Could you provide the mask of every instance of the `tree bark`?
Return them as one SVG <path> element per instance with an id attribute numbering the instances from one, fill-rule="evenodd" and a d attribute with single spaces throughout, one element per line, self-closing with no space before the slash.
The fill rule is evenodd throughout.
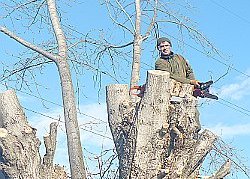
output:
<path id="1" fill-rule="evenodd" d="M 141 28 L 141 9 L 140 5 L 141 1 L 139 0 L 135 0 L 135 9 L 136 13 L 135 22 L 134 36 L 133 51 L 133 58 L 131 75 L 130 88 L 138 84 L 140 77 L 140 68 L 141 50 L 142 41 Z M 136 101 L 137 98 L 136 97 L 131 95 L 132 100 L 135 101 Z M 130 93 L 130 94 L 135 92 L 135 90 L 131 90 Z"/>
<path id="2" fill-rule="evenodd" d="M 84 164 L 83 159 L 82 148 L 80 140 L 80 133 L 78 125 L 75 99 L 73 85 L 69 65 L 67 61 L 68 56 L 67 53 L 67 48 L 66 39 L 60 24 L 59 18 L 57 12 L 55 0 L 47 0 L 48 9 L 49 11 L 52 24 L 56 38 L 58 46 L 58 51 L 59 51 L 58 55 L 46 51 L 32 44 L 17 36 L 5 28 L 0 26 L 0 32 L 4 33 L 26 47 L 31 49 L 39 53 L 48 58 L 56 63 L 60 77 L 61 81 L 61 85 L 63 102 L 64 109 L 65 125 L 67 136 L 69 159 L 71 174 L 72 179 L 81 179 L 86 178 L 86 173 Z"/>
<path id="3" fill-rule="evenodd" d="M 133 104 L 128 94 L 129 92 L 127 85 L 111 85 L 107 87 L 107 106 L 109 122 L 119 159 L 119 166 L 120 178 L 138 178 L 142 179 L 151 178 L 166 178 L 170 179 L 185 178 L 196 178 L 199 174 L 199 169 L 203 161 L 207 154 L 211 149 L 216 137 L 212 132 L 205 130 L 200 134 L 198 134 L 199 128 L 199 123 L 197 111 L 197 99 L 192 96 L 193 86 L 186 84 L 182 84 L 169 78 L 169 73 L 164 71 L 150 70 L 148 73 L 144 92 L 141 99 L 137 104 Z"/>
<path id="4" fill-rule="evenodd" d="M 69 65 L 67 61 L 68 56 L 67 53 L 67 48 L 66 39 L 62 29 L 60 23 L 57 11 L 55 0 L 47 0 L 48 8 L 50 15 L 51 20 L 53 29 L 57 39 L 59 54 L 58 59 L 55 61 L 59 72 L 61 83 L 62 94 L 64 110 L 65 125 L 67 136 L 68 148 L 69 160 L 70 164 L 71 176 L 74 179 L 82 179 L 86 178 L 86 173 L 83 158 L 82 148 L 80 138 L 80 133 L 78 125 L 77 117 L 77 113 L 73 85 Z"/>
<path id="5" fill-rule="evenodd" d="M 82 179 L 86 178 L 86 173 L 83 158 L 82 148 L 80 140 L 80 133 L 78 125 L 76 107 L 74 93 L 69 67 L 66 61 L 61 61 L 57 64 L 61 80 L 62 93 L 63 99 L 64 113 L 65 121 L 65 125 L 67 136 L 67 141 L 69 157 L 70 164 L 71 176 L 74 179 Z"/>
<path id="6" fill-rule="evenodd" d="M 54 178 L 66 179 L 67 177 L 66 173 L 63 168 L 57 165 L 53 167 L 53 159 L 56 146 L 56 129 L 57 125 L 54 123 L 51 124 L 50 134 L 45 141 L 47 143 L 46 148 L 46 152 L 43 163 L 41 163 L 41 159 L 39 151 L 40 142 L 36 136 L 36 129 L 32 128 L 28 123 L 23 110 L 18 101 L 16 95 L 14 91 L 10 90 L 0 94 L 0 148 L 1 154 L 0 152 L 1 171 L 5 178 L 32 179 L 56 179 Z"/>

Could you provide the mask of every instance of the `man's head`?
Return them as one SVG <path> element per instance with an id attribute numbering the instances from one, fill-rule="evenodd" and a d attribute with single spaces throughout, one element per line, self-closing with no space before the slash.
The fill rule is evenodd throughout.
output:
<path id="1" fill-rule="evenodd" d="M 169 39 L 165 37 L 160 37 L 162 38 L 157 39 L 157 49 L 160 51 L 161 55 L 169 55 L 171 53 L 171 49 L 172 45 L 170 40 Z"/>

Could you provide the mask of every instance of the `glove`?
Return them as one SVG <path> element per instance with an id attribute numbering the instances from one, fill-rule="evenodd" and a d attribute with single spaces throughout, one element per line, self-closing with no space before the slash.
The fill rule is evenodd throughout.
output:
<path id="1" fill-rule="evenodd" d="M 190 84 L 194 85 L 195 87 L 199 87 L 200 86 L 200 82 L 197 80 L 190 80 Z"/>

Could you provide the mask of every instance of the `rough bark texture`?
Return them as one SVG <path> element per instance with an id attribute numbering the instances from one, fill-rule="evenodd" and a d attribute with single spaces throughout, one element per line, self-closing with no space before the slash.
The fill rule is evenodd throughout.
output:
<path id="1" fill-rule="evenodd" d="M 51 126 L 50 134 L 45 137 L 46 149 L 46 153 L 44 158 L 44 162 L 42 164 L 39 150 L 40 142 L 36 136 L 36 129 L 32 128 L 28 123 L 23 110 L 18 101 L 14 91 L 10 90 L 0 94 L 0 152 L 1 150 L 0 157 L 2 178 L 34 179 L 55 179 L 57 178 L 64 179 L 68 178 L 63 168 L 57 165 L 53 167 L 53 159 L 56 146 L 56 123 L 52 123 Z"/>
<path id="2" fill-rule="evenodd" d="M 148 74 L 144 93 L 140 101 L 135 105 L 129 96 L 128 85 L 111 85 L 107 87 L 107 103 L 109 122 L 114 141 L 118 155 L 120 167 L 119 170 L 120 174 L 120 178 L 138 178 L 142 179 L 151 178 L 164 178 L 168 179 L 187 178 L 196 178 L 199 174 L 199 169 L 206 155 L 211 149 L 216 137 L 212 132 L 205 130 L 200 134 L 198 134 L 199 128 L 199 123 L 197 105 L 197 99 L 192 96 L 193 86 L 186 84 L 182 84 L 169 78 L 169 73 L 161 71 L 151 70 Z"/>

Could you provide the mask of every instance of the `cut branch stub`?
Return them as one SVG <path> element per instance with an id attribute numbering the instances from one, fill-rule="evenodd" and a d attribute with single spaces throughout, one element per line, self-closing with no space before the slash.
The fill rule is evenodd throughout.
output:
<path id="1" fill-rule="evenodd" d="M 47 166 L 53 166 L 53 160 L 55 152 L 56 147 L 56 143 L 57 129 L 58 123 L 56 122 L 54 122 L 50 124 L 50 132 L 49 134 L 44 136 L 44 142 L 46 150 L 46 153 L 43 160 L 43 164 Z"/>
<path id="2" fill-rule="evenodd" d="M 109 85 L 106 90 L 107 92 L 106 97 L 109 121 L 109 123 L 114 139 L 115 143 L 117 141 L 117 137 L 116 132 L 118 130 L 119 126 L 122 122 L 123 121 L 122 117 L 121 113 L 125 113 L 121 109 L 123 105 L 130 104 L 130 99 L 129 94 L 128 85 L 118 84 L 112 84 L 114 85 Z"/>
<path id="3" fill-rule="evenodd" d="M 23 110 L 19 103 L 16 95 L 14 91 L 13 90 L 9 90 L 3 93 L 0 93 L 0 123 L 1 127 L 6 129 L 10 134 L 14 134 L 18 136 L 22 136 L 24 131 L 26 133 L 30 133 L 35 132 L 35 131 L 28 123 Z"/>
<path id="4" fill-rule="evenodd" d="M 64 179 L 68 178 L 66 173 L 63 167 L 61 167 L 58 165 L 53 165 L 53 161 L 56 148 L 56 144 L 57 130 L 58 122 L 52 122 L 50 125 L 50 130 L 49 134 L 45 135 L 44 138 L 44 142 L 46 150 L 46 154 L 44 155 L 43 162 L 41 165 L 40 174 L 40 178 L 56 179 L 56 178 L 60 179 Z"/>

